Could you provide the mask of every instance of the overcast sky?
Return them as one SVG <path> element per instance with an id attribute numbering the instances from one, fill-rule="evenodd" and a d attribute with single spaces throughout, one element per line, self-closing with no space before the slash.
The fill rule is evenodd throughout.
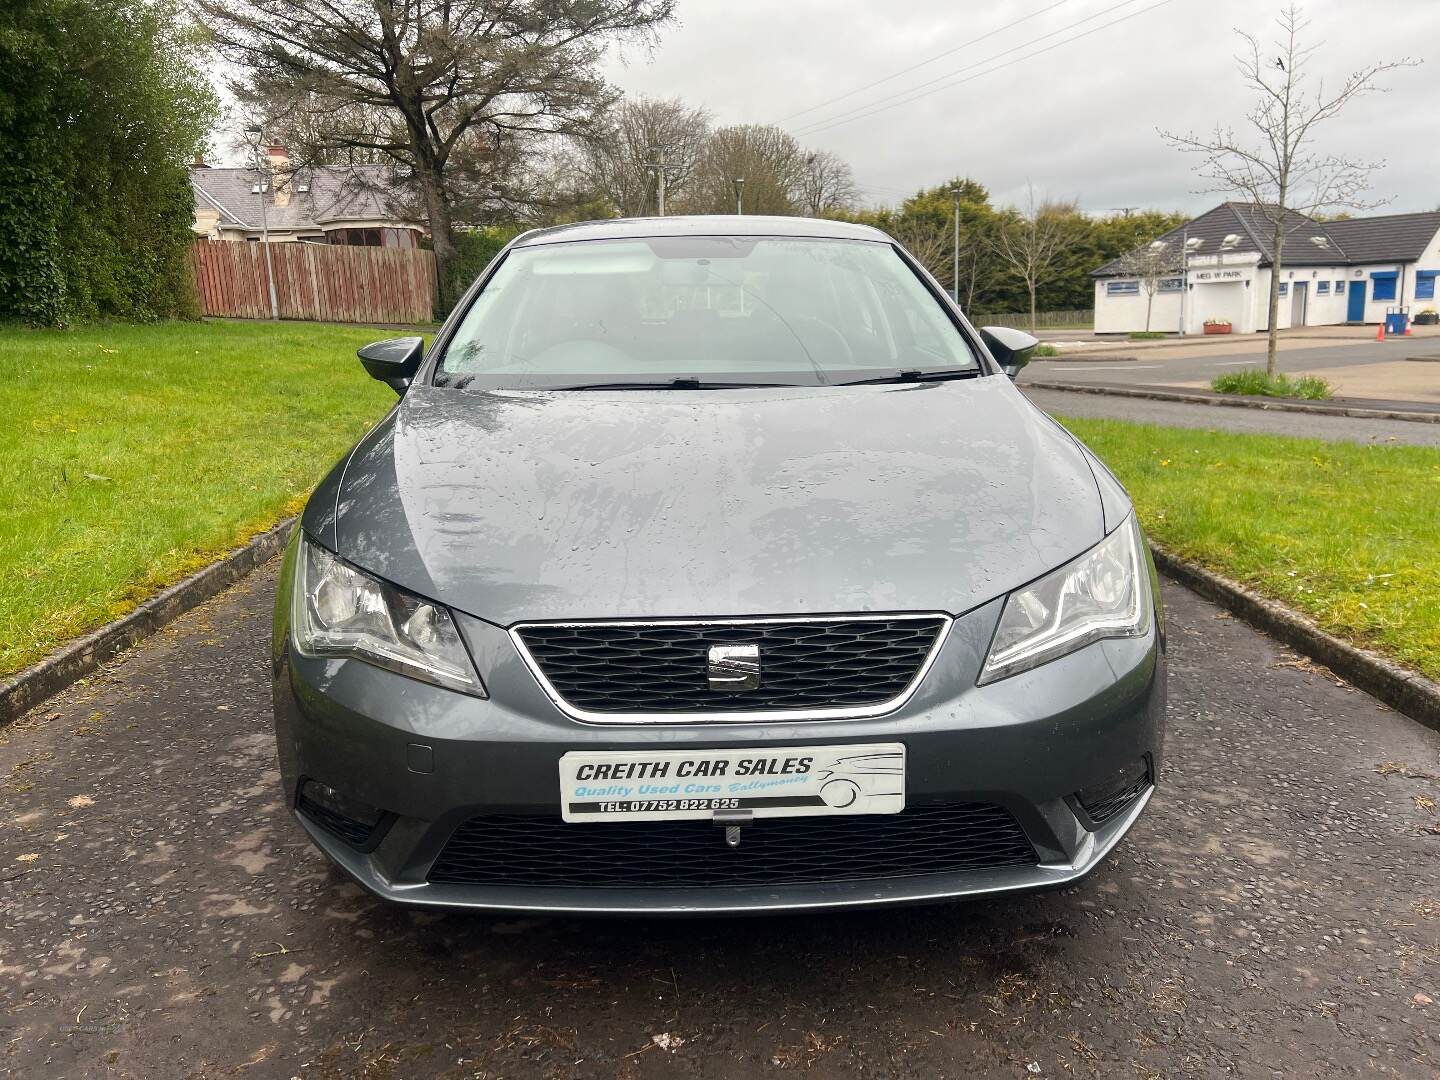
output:
<path id="1" fill-rule="evenodd" d="M 1076 199 L 1090 212 L 1130 206 L 1203 211 L 1223 197 L 1200 193 L 1193 160 L 1164 144 L 1155 128 L 1210 130 L 1217 121 L 1241 124 L 1249 101 L 1234 66 L 1238 27 L 1270 38 L 1278 0 L 1130 0 L 969 0 L 678 0 L 679 23 L 663 30 L 653 52 L 630 48 L 606 65 L 611 81 L 630 94 L 680 98 L 709 107 L 717 123 L 779 122 L 809 146 L 833 151 L 848 160 L 871 202 L 897 202 L 908 192 L 962 173 L 988 186 L 996 203 L 1021 201 L 1028 181 L 1043 195 Z M 1440 58 L 1421 66 L 1384 76 L 1392 91 L 1356 101 L 1320 132 L 1320 148 L 1388 162 L 1374 177 L 1372 197 L 1388 201 L 1383 213 L 1440 207 L 1440 134 L 1434 118 L 1440 91 Z M 1331 81 L 1370 61 L 1396 58 L 1398 49 L 1423 58 L 1426 43 L 1440 39 L 1440 4 L 1430 0 L 1310 0 L 1311 39 L 1321 44 L 1311 69 Z M 865 111 L 911 88 L 938 92 L 823 130 L 813 130 L 830 119 Z M 958 50 L 892 80 L 800 115 L 796 114 L 953 49 Z M 922 86 L 947 76 L 968 81 Z"/>

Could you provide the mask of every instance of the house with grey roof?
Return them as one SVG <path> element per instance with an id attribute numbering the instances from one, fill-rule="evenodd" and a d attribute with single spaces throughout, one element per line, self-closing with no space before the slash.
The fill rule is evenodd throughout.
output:
<path id="1" fill-rule="evenodd" d="M 1140 252 L 1113 260 L 1094 270 L 1096 333 L 1144 331 L 1148 311 L 1151 330 L 1200 334 L 1207 322 L 1228 322 L 1236 334 L 1268 330 L 1268 293 L 1274 268 L 1272 226 L 1267 212 L 1252 204 L 1227 202 L 1157 238 L 1148 247 L 1149 261 L 1164 266 L 1164 276 L 1139 274 Z M 1301 214 L 1287 212 L 1280 270 L 1278 327 L 1381 322 L 1389 312 L 1403 311 L 1411 315 L 1437 307 L 1436 280 L 1440 273 L 1440 215 L 1440 211 L 1377 216 L 1322 222 Z"/>
<path id="2" fill-rule="evenodd" d="M 393 169 L 382 165 L 291 167 L 285 147 L 268 147 L 263 168 L 214 168 L 199 160 L 190 168 L 190 180 L 195 199 L 195 216 L 192 228 L 198 236 L 220 240 L 258 241 L 265 232 L 272 242 L 302 242 L 410 248 L 417 247 L 424 232 L 419 216 L 406 209 L 407 201 Z"/>

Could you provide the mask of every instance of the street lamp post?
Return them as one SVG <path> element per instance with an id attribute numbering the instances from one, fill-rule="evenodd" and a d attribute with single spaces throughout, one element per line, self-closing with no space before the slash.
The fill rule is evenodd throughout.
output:
<path id="1" fill-rule="evenodd" d="M 657 179 L 657 211 L 659 216 L 666 216 L 667 179 L 669 170 L 679 168 L 677 164 L 668 161 L 668 155 L 671 147 L 667 145 L 659 145 L 650 149 L 656 160 L 645 162 L 645 168 L 656 173 Z"/>
<path id="2" fill-rule="evenodd" d="M 745 179 L 741 178 L 734 178 L 733 183 L 735 188 L 736 198 L 736 215 L 743 215 L 743 187 L 745 183 Z"/>
<path id="3" fill-rule="evenodd" d="M 267 192 L 270 187 L 268 163 L 262 164 L 262 148 L 264 137 L 263 128 L 257 127 L 246 128 L 247 134 L 255 135 L 255 162 L 259 180 L 259 189 L 262 236 L 261 242 L 264 254 L 271 318 L 278 321 L 279 317 L 278 302 L 274 279 L 272 256 L 269 245 L 268 234 Z"/>

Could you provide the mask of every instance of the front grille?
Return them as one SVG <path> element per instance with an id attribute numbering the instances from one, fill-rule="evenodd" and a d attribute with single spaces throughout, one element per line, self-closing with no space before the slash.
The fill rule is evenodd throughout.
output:
<path id="1" fill-rule="evenodd" d="M 632 888 L 760 886 L 905 877 L 1034 864 L 1038 857 L 1011 813 L 990 804 L 962 803 L 912 807 L 897 815 L 762 819 L 743 829 L 741 846 L 732 850 L 724 844 L 724 830 L 707 821 L 566 824 L 556 817 L 480 817 L 460 825 L 429 872 L 429 881 L 436 884 Z"/>
<path id="2" fill-rule="evenodd" d="M 906 693 L 938 641 L 947 621 L 944 616 L 894 617 L 864 619 L 731 621 L 703 623 L 608 623 L 522 626 L 515 631 L 537 668 L 564 703 L 581 711 L 599 713 L 706 713 L 784 710 L 862 710 L 884 705 Z M 708 646 L 720 644 L 755 644 L 761 653 L 760 687 L 733 692 L 710 688 L 707 670 Z"/>

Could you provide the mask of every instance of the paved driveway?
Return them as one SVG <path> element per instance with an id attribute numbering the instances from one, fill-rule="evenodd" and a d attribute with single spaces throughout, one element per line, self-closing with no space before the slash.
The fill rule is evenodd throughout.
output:
<path id="1" fill-rule="evenodd" d="M 417 913 L 375 903 L 330 871 L 278 808 L 268 726 L 266 638 L 273 569 L 264 570 L 0 738 L 0 1073 L 30 1077 L 747 1077 L 805 1070 L 816 1076 L 1119 1077 L 1436 1076 L 1440 1062 L 1440 738 L 1302 664 L 1197 598 L 1171 587 L 1172 711 L 1168 772 L 1150 813 L 1107 869 L 1080 888 L 1042 896 L 903 911 L 725 922 L 539 920 Z"/>

